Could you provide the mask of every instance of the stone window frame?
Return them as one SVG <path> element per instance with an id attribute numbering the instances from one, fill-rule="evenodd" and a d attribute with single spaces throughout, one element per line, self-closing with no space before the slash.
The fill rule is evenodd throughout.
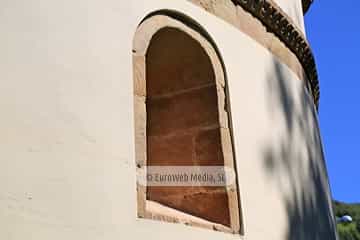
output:
<path id="1" fill-rule="evenodd" d="M 133 41 L 133 79 L 135 138 L 135 154 L 137 170 L 138 175 L 147 165 L 147 143 L 146 126 L 147 122 L 146 101 L 146 54 L 152 38 L 159 30 L 169 27 L 182 31 L 190 36 L 199 43 L 210 59 L 215 74 L 217 94 L 221 144 L 224 160 L 224 166 L 232 169 L 236 172 L 234 151 L 233 150 L 232 137 L 229 119 L 230 111 L 226 97 L 227 92 L 226 85 L 224 68 L 216 50 L 210 42 L 199 32 L 195 30 L 182 21 L 166 15 L 159 14 L 155 14 L 141 22 L 136 31 Z M 241 217 L 240 200 L 236 176 L 236 182 L 226 187 L 230 214 L 230 227 L 229 227 L 197 217 L 191 215 L 146 199 L 146 186 L 137 183 L 137 214 L 139 218 L 143 218 L 157 220 L 167 222 L 180 223 L 191 226 L 195 226 L 218 231 L 237 234 L 243 234 Z"/>

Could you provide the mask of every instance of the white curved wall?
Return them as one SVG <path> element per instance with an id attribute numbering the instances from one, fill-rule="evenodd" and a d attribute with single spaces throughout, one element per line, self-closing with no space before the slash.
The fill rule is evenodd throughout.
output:
<path id="1" fill-rule="evenodd" d="M 303 0 L 272 0 L 279 6 L 293 21 L 300 30 L 302 30 L 302 31 L 305 36 L 305 30 L 303 14 L 302 1 Z"/>
<path id="2" fill-rule="evenodd" d="M 216 42 L 224 60 L 227 72 L 234 129 L 235 146 L 245 229 L 244 239 L 288 240 L 293 239 L 334 239 L 329 191 L 316 118 L 310 96 L 304 89 L 301 81 L 287 67 L 272 56 L 267 50 L 233 27 L 186 1 L 178 0 L 101 1 L 69 0 L 59 1 L 37 0 L 14 0 L 0 2 L 0 53 L 0 104 L 1 108 L 0 141 L 0 239 L 110 239 L 240 239 L 238 236 L 175 224 L 136 219 L 136 197 L 134 143 L 132 63 L 131 52 L 133 35 L 138 24 L 148 13 L 160 9 L 173 9 L 192 17 L 206 29 Z"/>

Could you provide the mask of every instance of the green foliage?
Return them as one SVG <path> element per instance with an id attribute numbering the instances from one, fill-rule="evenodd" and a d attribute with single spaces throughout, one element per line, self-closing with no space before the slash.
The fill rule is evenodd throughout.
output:
<path id="1" fill-rule="evenodd" d="M 341 240 L 360 240 L 360 233 L 357 231 L 356 227 L 357 226 L 353 223 L 349 224 L 338 224 L 338 231 L 340 239 Z"/>
<path id="2" fill-rule="evenodd" d="M 334 206 L 334 212 L 337 217 L 342 217 L 340 216 L 348 215 L 352 217 L 354 222 L 350 223 L 338 223 L 337 226 L 339 236 L 340 240 L 360 240 L 360 204 L 348 204 L 337 201 L 334 201 L 333 208 Z"/>
<path id="3" fill-rule="evenodd" d="M 359 233 L 360 231 L 360 218 L 356 218 L 358 219 L 355 219 L 356 228 Z"/>

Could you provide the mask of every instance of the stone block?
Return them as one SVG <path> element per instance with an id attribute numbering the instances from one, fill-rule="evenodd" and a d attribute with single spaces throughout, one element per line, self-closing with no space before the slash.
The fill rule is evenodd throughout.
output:
<path id="1" fill-rule="evenodd" d="M 189 129 L 209 126 L 218 125 L 218 116 L 216 86 L 206 87 L 207 88 L 196 89 L 192 91 L 183 93 L 170 97 L 155 99 L 148 99 L 147 103 L 148 119 L 148 136 L 155 136 L 171 134 L 178 132 L 188 131 Z"/>
<path id="2" fill-rule="evenodd" d="M 193 136 L 190 134 L 181 134 L 167 137 L 155 136 L 148 136 L 148 145 L 147 143 L 148 151 L 148 166 L 189 166 L 193 165 Z"/>
<path id="3" fill-rule="evenodd" d="M 146 96 L 146 80 L 145 75 L 146 71 L 145 67 L 145 57 L 143 56 L 133 56 L 133 67 L 134 87 L 134 94 L 140 96 Z"/>
<path id="4" fill-rule="evenodd" d="M 200 130 L 196 137 L 195 144 L 195 149 L 196 157 L 195 161 L 197 165 L 202 166 L 223 166 L 224 164 L 223 156 L 222 151 L 219 128 L 204 130 Z"/>

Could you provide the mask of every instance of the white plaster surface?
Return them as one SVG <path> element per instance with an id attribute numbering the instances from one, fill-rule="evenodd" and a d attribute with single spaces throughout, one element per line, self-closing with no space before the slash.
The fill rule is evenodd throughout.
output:
<path id="1" fill-rule="evenodd" d="M 283 240 L 334 239 L 332 222 L 322 221 L 333 217 L 329 208 L 330 196 L 316 122 L 310 97 L 304 89 L 301 81 L 284 64 L 277 61 L 267 50 L 233 27 L 186 1 L 180 0 L 165 1 L 161 0 L 116 1 L 70 0 L 57 1 L 49 0 L 2 0 L 0 4 L 0 146 L 0 239 L 9 240 L 81 239 L 94 240 L 157 239 L 216 239 Z M 232 112 L 235 150 L 237 161 L 245 236 L 239 236 L 176 224 L 137 219 L 134 144 L 132 54 L 132 38 L 138 24 L 148 13 L 160 9 L 176 10 L 191 17 L 205 28 L 215 41 L 226 67 Z"/>
<path id="2" fill-rule="evenodd" d="M 290 0 L 292 1 L 286 0 L 273 0 L 274 2 L 278 4 L 278 5 L 293 21 L 296 25 L 303 33 L 305 36 L 305 28 L 304 21 L 302 4 L 302 0 Z"/>

